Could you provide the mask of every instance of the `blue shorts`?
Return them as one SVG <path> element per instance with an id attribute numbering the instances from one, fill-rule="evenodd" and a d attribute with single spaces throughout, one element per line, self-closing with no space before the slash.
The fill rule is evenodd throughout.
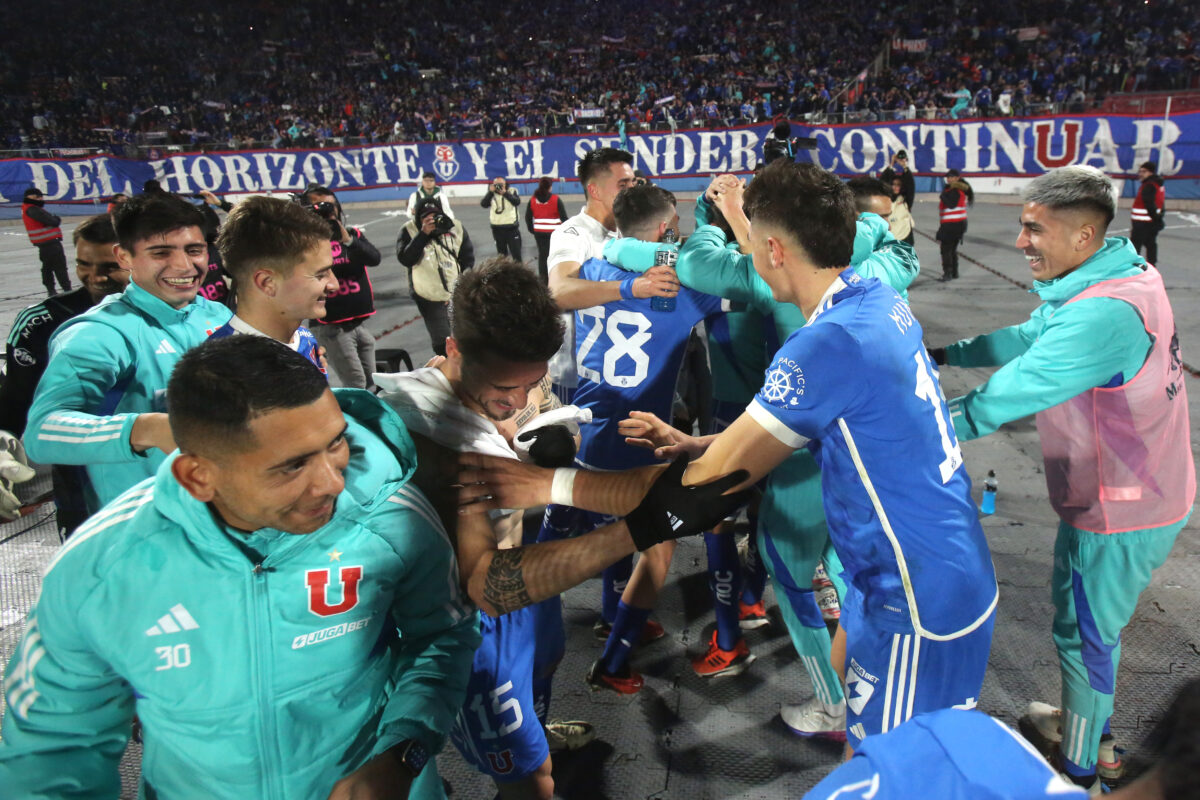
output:
<path id="1" fill-rule="evenodd" d="M 450 732 L 451 740 L 467 762 L 499 783 L 523 779 L 538 769 L 550 754 L 534 697 L 533 677 L 537 668 L 536 644 L 540 627 L 554 617 L 548 603 L 558 610 L 558 624 L 561 637 L 561 606 L 558 597 L 494 618 L 480 612 L 482 641 L 475 654 L 465 702 Z"/>
<path id="2" fill-rule="evenodd" d="M 917 714 L 947 708 L 974 708 L 979 698 L 988 661 L 995 617 L 995 611 L 974 631 L 949 641 L 940 641 L 913 634 L 902 634 L 883 629 L 856 613 L 848 620 L 843 608 L 843 626 L 847 634 L 845 688 L 847 707 L 847 742 L 855 750 L 867 736 L 886 733 Z"/>
<path id="3" fill-rule="evenodd" d="M 555 504 L 547 504 L 545 513 L 540 531 L 537 537 L 538 542 L 554 541 L 583 535 L 620 519 L 620 517 L 588 511 L 571 506 Z"/>

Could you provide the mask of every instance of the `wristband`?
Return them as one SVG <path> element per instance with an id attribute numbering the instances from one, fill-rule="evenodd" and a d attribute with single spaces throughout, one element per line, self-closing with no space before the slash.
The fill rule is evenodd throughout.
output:
<path id="1" fill-rule="evenodd" d="M 554 472 L 550 495 L 550 502 L 558 505 L 573 506 L 573 486 L 578 470 L 574 468 L 557 468 Z"/>
<path id="2" fill-rule="evenodd" d="M 637 277 L 629 277 L 620 282 L 620 295 L 622 299 L 627 300 L 635 299 L 633 291 L 633 284 Z"/>

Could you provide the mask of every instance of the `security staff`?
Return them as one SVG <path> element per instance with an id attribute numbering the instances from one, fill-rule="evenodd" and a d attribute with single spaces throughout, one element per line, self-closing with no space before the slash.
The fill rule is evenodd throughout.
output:
<path id="1" fill-rule="evenodd" d="M 538 250 L 538 266 L 543 282 L 548 282 L 548 261 L 551 235 L 568 217 L 563 199 L 552 193 L 553 178 L 544 175 L 539 181 L 538 187 L 531 198 L 525 215 L 527 229 L 533 234 Z"/>
<path id="2" fill-rule="evenodd" d="M 55 278 L 62 292 L 66 292 L 71 289 L 62 242 L 61 218 L 44 210 L 44 193 L 35 187 L 30 187 L 24 193 L 22 208 L 22 219 L 31 243 L 38 249 L 41 265 L 42 281 L 50 298 L 56 294 Z"/>
<path id="3" fill-rule="evenodd" d="M 958 278 L 958 247 L 964 236 L 967 228 L 967 209 L 973 202 L 973 191 L 967 182 L 961 178 L 958 169 L 950 169 L 945 176 L 945 187 L 939 198 L 939 228 L 935 237 L 940 243 L 943 275 L 942 280 L 947 281 Z"/>
<path id="4" fill-rule="evenodd" d="M 1144 247 L 1147 261 L 1157 266 L 1157 234 L 1164 228 L 1165 194 L 1163 179 L 1158 175 L 1155 163 L 1148 160 L 1139 167 L 1138 175 L 1142 182 L 1131 209 L 1131 219 L 1130 240 L 1136 251 L 1141 252 Z"/>

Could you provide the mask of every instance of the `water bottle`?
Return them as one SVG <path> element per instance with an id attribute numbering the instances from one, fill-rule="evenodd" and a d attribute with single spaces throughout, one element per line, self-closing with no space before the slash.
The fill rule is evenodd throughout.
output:
<path id="1" fill-rule="evenodd" d="M 655 253 L 654 266 L 668 266 L 674 269 L 678 257 L 677 248 L 673 246 L 677 239 L 675 229 L 667 229 L 662 236 L 660 248 Z M 651 298 L 651 307 L 652 311 L 672 312 L 676 310 L 676 297 L 662 297 L 656 296 Z"/>
<path id="2" fill-rule="evenodd" d="M 996 499 L 998 484 L 994 470 L 989 470 L 988 474 L 984 481 L 984 488 L 982 498 L 981 510 L 983 514 L 988 515 L 994 514 L 996 509 Z"/>

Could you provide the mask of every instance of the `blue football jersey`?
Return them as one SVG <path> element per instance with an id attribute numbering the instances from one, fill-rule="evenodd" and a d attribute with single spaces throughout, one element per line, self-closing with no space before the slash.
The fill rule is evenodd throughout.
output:
<path id="1" fill-rule="evenodd" d="M 748 412 L 780 441 L 798 448 L 810 440 L 822 472 L 823 501 L 829 530 L 849 581 L 858 590 L 862 605 L 858 611 L 886 630 L 948 639 L 967 634 L 985 621 L 999 597 L 992 564 L 936 371 L 922 342 L 922 331 L 907 304 L 891 287 L 847 269 L 838 277 L 804 326 L 791 334 L 778 351 Z"/>
<path id="2" fill-rule="evenodd" d="M 327 374 L 326 370 L 321 364 L 319 352 L 320 345 L 310 330 L 302 326 L 297 331 L 292 342 L 287 345 L 312 362 L 323 374 Z M 237 334 L 250 335 L 264 335 L 235 316 L 227 323 L 213 332 L 209 338 L 214 339 L 223 338 Z M 234 320 L 239 320 L 240 325 L 236 325 Z"/>
<path id="3" fill-rule="evenodd" d="M 302 326 L 298 330 L 298 340 L 296 352 L 313 362 L 323 374 L 326 374 L 326 370 L 321 364 L 319 352 L 320 346 L 315 336 L 310 330 Z"/>
<path id="4" fill-rule="evenodd" d="M 592 423 L 581 427 L 580 464 L 597 469 L 621 469 L 656 462 L 651 451 L 628 446 L 616 428 L 632 409 L 651 412 L 669 422 L 677 378 L 692 328 L 699 322 L 722 311 L 723 299 L 681 287 L 674 311 L 654 311 L 650 299 L 624 299 L 575 311 L 576 359 L 579 381 L 573 403 L 592 410 Z M 582 264 L 578 277 L 586 280 L 601 281 L 623 280 L 635 275 L 595 257 Z"/>
<path id="5" fill-rule="evenodd" d="M 942 800 L 1063 800 L 1087 797 L 1087 791 L 1062 779 L 1031 745 L 1004 724 L 978 711 L 947 709 L 917 716 L 885 735 L 869 737 L 862 742 L 851 760 L 839 767 L 805 795 L 805 800 L 898 800 L 915 797 L 935 798 Z"/>

